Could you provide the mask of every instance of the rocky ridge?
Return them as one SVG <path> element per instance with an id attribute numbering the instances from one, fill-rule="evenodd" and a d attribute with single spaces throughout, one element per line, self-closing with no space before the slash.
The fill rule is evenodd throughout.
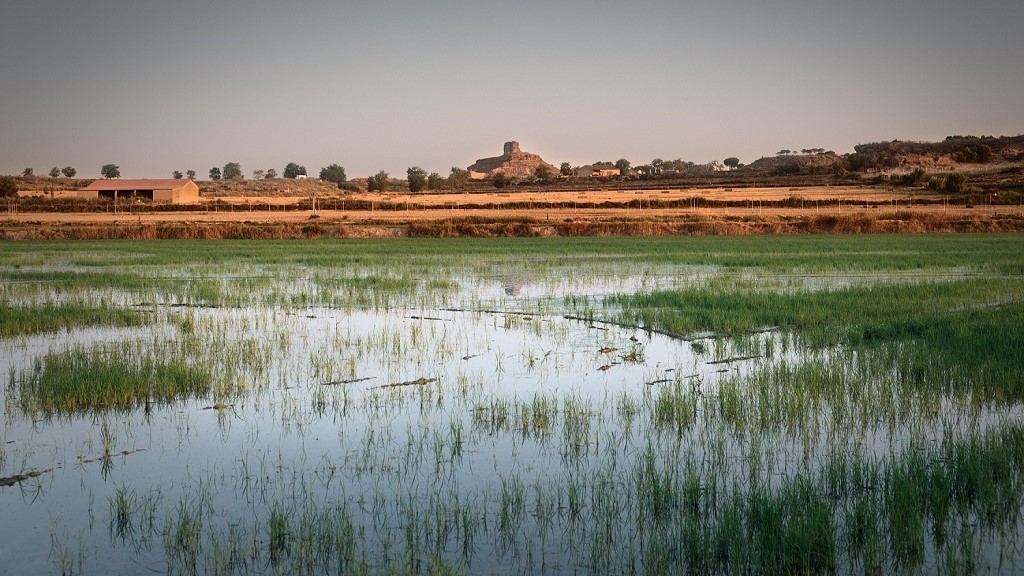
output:
<path id="1" fill-rule="evenodd" d="M 553 175 L 558 172 L 557 168 L 543 160 L 539 155 L 522 151 L 518 142 L 510 141 L 504 144 L 504 150 L 501 156 L 479 159 L 472 165 L 467 168 L 473 178 L 482 179 L 500 172 L 509 177 L 522 178 L 533 176 L 539 166 L 547 166 Z"/>

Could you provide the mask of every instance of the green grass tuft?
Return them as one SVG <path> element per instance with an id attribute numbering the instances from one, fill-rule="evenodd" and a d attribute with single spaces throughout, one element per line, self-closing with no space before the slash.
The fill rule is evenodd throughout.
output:
<path id="1" fill-rule="evenodd" d="M 202 397 L 210 392 L 213 379 L 209 368 L 190 364 L 182 360 L 158 360 L 150 356 L 136 357 L 128 351 L 114 348 L 109 350 L 75 351 L 59 354 L 48 354 L 37 363 L 37 368 L 30 373 L 23 373 L 16 383 L 20 404 L 26 412 L 61 413 L 72 413 L 108 408 L 128 409 L 155 404 L 164 404 L 183 399 Z"/>

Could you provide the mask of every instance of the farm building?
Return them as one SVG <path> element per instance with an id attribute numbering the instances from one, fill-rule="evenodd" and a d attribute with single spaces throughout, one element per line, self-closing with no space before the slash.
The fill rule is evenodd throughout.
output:
<path id="1" fill-rule="evenodd" d="M 133 197 L 139 197 L 160 202 L 181 203 L 195 202 L 199 200 L 199 188 L 191 179 L 105 179 L 95 181 L 85 188 L 78 191 L 78 198 L 93 199 L 105 198 L 112 199 L 121 199 Z"/>
<path id="2" fill-rule="evenodd" d="M 581 177 L 605 177 L 620 176 L 620 169 L 611 164 L 597 163 L 599 164 L 588 165 L 579 167 L 577 175 Z"/>

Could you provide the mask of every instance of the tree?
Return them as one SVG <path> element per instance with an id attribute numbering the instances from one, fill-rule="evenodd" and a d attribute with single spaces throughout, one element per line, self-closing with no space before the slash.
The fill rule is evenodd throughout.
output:
<path id="1" fill-rule="evenodd" d="M 731 169 L 736 169 L 739 165 L 739 159 L 735 157 L 729 157 L 724 160 L 723 163 L 725 166 Z"/>
<path id="2" fill-rule="evenodd" d="M 259 180 L 260 179 L 264 179 L 265 175 L 265 171 L 262 169 L 255 169 L 257 170 L 253 170 L 252 175 L 253 179 Z"/>
<path id="3" fill-rule="evenodd" d="M 408 185 L 410 192 L 419 192 L 426 188 L 428 175 L 425 170 L 418 166 L 407 168 L 407 173 Z"/>
<path id="4" fill-rule="evenodd" d="M 986 163 L 990 161 L 992 156 L 992 151 L 991 147 L 985 144 L 980 144 L 974 147 L 968 146 L 962 149 L 960 152 L 953 155 L 954 160 L 965 163 Z"/>
<path id="5" fill-rule="evenodd" d="M 183 179 L 183 175 L 181 171 L 175 170 L 172 173 L 172 178 L 178 180 Z"/>
<path id="6" fill-rule="evenodd" d="M 196 171 L 190 169 L 186 171 L 186 175 L 190 180 L 194 180 L 196 176 Z"/>
<path id="7" fill-rule="evenodd" d="M 274 168 L 271 168 L 266 171 L 265 175 L 265 179 L 273 179 L 277 178 L 278 174 Z"/>
<path id="8" fill-rule="evenodd" d="M 2 176 L 0 179 L 0 197 L 17 197 L 18 185 L 14 178 L 10 176 Z"/>
<path id="9" fill-rule="evenodd" d="M 70 178 L 74 177 L 77 173 L 77 171 L 74 167 L 69 166 L 62 168 L 62 172 L 65 177 Z"/>
<path id="10" fill-rule="evenodd" d="M 534 174 L 535 177 L 541 180 L 546 181 L 553 177 L 554 173 L 551 167 L 545 164 L 541 164 L 536 167 Z"/>
<path id="11" fill-rule="evenodd" d="M 223 167 L 222 176 L 224 179 L 237 180 L 243 179 L 243 174 L 239 163 L 235 162 L 229 162 Z"/>
<path id="12" fill-rule="evenodd" d="M 968 179 L 966 174 L 959 172 L 955 172 L 946 177 L 943 186 L 946 192 L 957 194 L 963 192 L 966 186 Z"/>
<path id="13" fill-rule="evenodd" d="M 470 178 L 469 171 L 456 167 L 452 167 L 450 173 L 448 180 L 450 185 L 453 190 L 463 189 L 468 185 Z"/>
<path id="14" fill-rule="evenodd" d="M 297 164 L 293 162 L 289 162 L 285 167 L 283 173 L 284 178 L 294 179 L 301 175 L 307 175 L 306 168 Z"/>
<path id="15" fill-rule="evenodd" d="M 367 191 L 384 191 L 390 175 L 385 171 L 381 169 L 376 175 L 368 177 L 367 182 Z"/>
<path id="16" fill-rule="evenodd" d="M 60 169 L 57 167 L 52 167 L 49 172 L 48 175 L 52 178 L 58 178 L 60 175 Z"/>
<path id="17" fill-rule="evenodd" d="M 318 177 L 322 180 L 338 184 L 343 183 L 347 181 L 347 176 L 344 167 L 337 164 L 333 164 L 322 168 Z"/>
<path id="18" fill-rule="evenodd" d="M 447 187 L 448 181 L 437 172 L 433 172 L 428 175 L 427 180 L 427 189 L 432 190 L 436 190 L 443 189 Z"/>
<path id="19" fill-rule="evenodd" d="M 562 162 L 560 165 L 560 174 L 567 177 L 573 175 L 573 170 L 569 162 Z"/>
<path id="20" fill-rule="evenodd" d="M 23 170 L 22 175 L 24 177 L 29 178 L 27 177 L 32 177 L 34 174 L 34 169 L 30 167 L 28 167 Z"/>
<path id="21" fill-rule="evenodd" d="M 101 176 L 106 179 L 111 179 L 120 178 L 120 174 L 119 167 L 115 164 L 106 164 L 101 167 Z"/>
<path id="22" fill-rule="evenodd" d="M 209 170 L 209 176 L 211 180 L 220 180 L 222 176 L 221 169 L 218 167 L 214 167 Z"/>
<path id="23" fill-rule="evenodd" d="M 510 179 L 504 172 L 500 171 L 495 173 L 492 177 L 492 183 L 494 187 L 500 189 L 505 187 L 510 184 Z"/>
<path id="24" fill-rule="evenodd" d="M 631 167 L 631 163 L 625 158 L 621 158 L 614 163 L 615 167 L 616 167 L 620 170 L 620 174 L 624 176 L 628 175 Z"/>

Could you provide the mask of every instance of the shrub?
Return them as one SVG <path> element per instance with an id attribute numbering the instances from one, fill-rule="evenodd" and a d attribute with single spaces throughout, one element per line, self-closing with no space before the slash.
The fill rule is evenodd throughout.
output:
<path id="1" fill-rule="evenodd" d="M 992 156 L 992 151 L 991 147 L 985 144 L 977 144 L 979 145 L 965 147 L 959 152 L 954 155 L 954 159 L 959 162 L 970 163 L 985 163 L 991 160 Z"/>
<path id="2" fill-rule="evenodd" d="M 17 197 L 18 187 L 15 179 L 9 176 L 2 176 L 0 179 L 0 197 Z"/>
<path id="3" fill-rule="evenodd" d="M 906 186 L 919 186 L 924 179 L 925 171 L 921 168 L 916 168 L 911 172 L 902 176 L 901 183 Z"/>
<path id="4" fill-rule="evenodd" d="M 776 167 L 774 171 L 774 175 L 789 175 L 798 174 L 801 172 L 801 168 L 798 164 L 794 163 L 788 163 L 786 164 L 782 164 Z"/>
<path id="5" fill-rule="evenodd" d="M 946 192 L 953 193 L 959 193 L 963 192 L 968 180 L 967 176 L 962 173 L 953 173 L 946 177 L 944 183 L 943 187 Z"/>

